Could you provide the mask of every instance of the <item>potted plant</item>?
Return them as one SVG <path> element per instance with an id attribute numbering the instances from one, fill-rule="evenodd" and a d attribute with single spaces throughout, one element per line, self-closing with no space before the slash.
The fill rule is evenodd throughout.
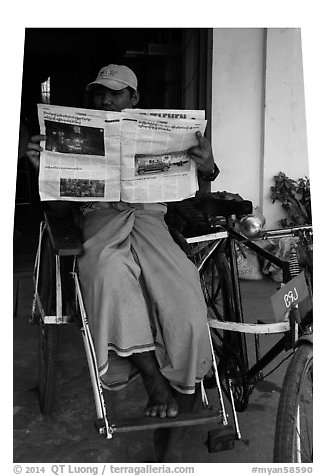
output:
<path id="1" fill-rule="evenodd" d="M 312 224 L 311 208 L 310 185 L 310 181 L 307 177 L 296 180 L 291 179 L 281 172 L 278 175 L 274 176 L 275 182 L 275 186 L 270 187 L 272 192 L 271 196 L 273 203 L 279 201 L 286 212 L 288 216 L 280 220 L 280 225 L 283 227 L 289 227 L 297 225 Z"/>

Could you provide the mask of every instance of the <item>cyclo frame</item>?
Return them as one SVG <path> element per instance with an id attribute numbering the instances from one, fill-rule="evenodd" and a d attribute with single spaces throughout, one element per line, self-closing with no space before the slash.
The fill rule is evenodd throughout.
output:
<path id="1" fill-rule="evenodd" d="M 171 234 L 197 266 L 204 286 L 204 293 L 208 307 L 213 308 L 215 295 L 214 280 L 206 280 L 207 273 L 213 265 L 212 278 L 216 277 L 216 269 L 221 272 L 220 278 L 225 277 L 222 293 L 229 315 L 228 319 L 209 319 L 209 326 L 212 337 L 212 350 L 221 360 L 218 365 L 226 377 L 222 382 L 222 386 L 231 402 L 236 425 L 237 437 L 241 436 L 237 424 L 235 409 L 242 410 L 246 407 L 249 395 L 248 388 L 255 383 L 260 371 L 283 350 L 293 348 L 298 334 L 298 310 L 292 306 L 288 321 L 271 324 L 245 324 L 243 316 L 235 247 L 237 242 L 244 244 L 282 269 L 285 283 L 292 279 L 291 263 L 276 257 L 234 229 L 232 215 L 245 215 L 252 211 L 252 202 L 223 199 L 219 201 L 211 194 L 203 200 L 187 200 L 177 205 L 177 221 L 183 221 L 181 228 L 169 222 Z M 46 224 L 41 225 L 40 243 L 35 265 L 35 293 L 33 307 L 33 320 L 40 325 L 41 347 L 41 381 L 40 400 L 43 413 L 50 413 L 53 404 L 55 368 L 56 330 L 57 324 L 64 324 L 74 320 L 81 327 L 91 376 L 95 400 L 97 417 L 97 430 L 108 440 L 115 431 L 126 431 L 168 426 L 181 426 L 206 423 L 214 421 L 227 426 L 223 401 L 221 395 L 217 367 L 215 374 L 222 411 L 213 415 L 197 415 L 192 417 L 178 418 L 164 422 L 152 419 L 136 424 L 127 423 L 120 426 L 109 424 L 106 415 L 106 408 L 97 371 L 96 359 L 79 284 L 76 257 L 84 252 L 79 230 L 55 217 L 48 215 Z M 281 332 L 285 334 L 274 347 L 249 370 L 245 335 L 248 331 L 254 334 Z M 226 333 L 220 339 L 222 344 L 218 345 L 214 338 L 221 332 Z M 313 313 L 301 321 L 300 325 L 309 324 Z M 37 306 L 40 312 L 40 318 L 34 315 Z M 234 432 L 228 436 L 234 440 Z M 232 357 L 225 360 L 225 354 Z M 70 285 L 66 285 L 69 276 Z M 230 360 L 233 366 L 230 372 Z M 225 368 L 221 368 L 221 361 Z"/>

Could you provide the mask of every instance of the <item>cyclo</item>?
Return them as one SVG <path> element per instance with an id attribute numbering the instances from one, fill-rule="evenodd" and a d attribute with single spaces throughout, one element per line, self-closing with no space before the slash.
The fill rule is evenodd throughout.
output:
<path id="1" fill-rule="evenodd" d="M 73 322 L 77 324 L 82 333 L 95 401 L 96 415 L 95 425 L 100 435 L 110 440 L 115 433 L 164 427 L 215 424 L 216 428 L 208 432 L 207 448 L 211 452 L 233 448 L 235 441 L 242 438 L 236 413 L 246 410 L 253 387 L 262 377 L 262 370 L 284 352 L 287 358 L 291 357 L 285 376 L 279 403 L 274 443 L 274 462 L 312 462 L 313 453 L 312 430 L 312 346 L 313 324 L 312 301 L 312 264 L 313 234 L 311 225 L 263 232 L 252 219 L 252 203 L 232 194 L 216 192 L 199 199 L 190 199 L 171 204 L 167 219 L 172 236 L 198 268 L 208 311 L 207 323 L 212 353 L 212 367 L 201 386 L 203 409 L 201 413 L 180 415 L 173 419 L 145 418 L 111 421 L 108 417 L 108 401 L 104 397 L 96 361 L 96 355 L 89 327 L 78 276 L 77 257 L 83 253 L 81 232 L 70 220 L 61 220 L 47 212 L 40 226 L 40 236 L 34 271 L 35 290 L 31 322 L 38 323 L 40 331 L 40 371 L 39 388 L 40 406 L 43 414 L 51 414 L 54 402 L 57 357 L 58 327 Z M 237 245 L 244 245 L 282 270 L 283 283 L 273 298 L 276 323 L 245 323 L 241 299 L 236 249 Z M 281 259 L 260 246 L 256 239 L 280 238 L 287 236 L 295 237 L 290 260 Z M 260 334 L 278 334 L 280 339 L 262 356 L 258 353 Z M 255 335 L 256 361 L 254 365 L 249 365 L 246 336 L 251 334 Z M 206 389 L 216 387 L 218 407 L 210 405 Z M 229 403 L 232 419 L 226 411 L 225 396 Z"/>

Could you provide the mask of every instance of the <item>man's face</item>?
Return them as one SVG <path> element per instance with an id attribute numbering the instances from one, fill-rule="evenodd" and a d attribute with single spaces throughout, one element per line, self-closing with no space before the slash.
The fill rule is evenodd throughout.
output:
<path id="1" fill-rule="evenodd" d="M 129 89 L 125 88 L 121 90 L 113 90 L 100 85 L 97 85 L 93 87 L 91 92 L 93 101 L 94 108 L 100 110 L 113 111 L 120 112 L 126 108 L 132 108 L 134 104 L 133 96 Z"/>

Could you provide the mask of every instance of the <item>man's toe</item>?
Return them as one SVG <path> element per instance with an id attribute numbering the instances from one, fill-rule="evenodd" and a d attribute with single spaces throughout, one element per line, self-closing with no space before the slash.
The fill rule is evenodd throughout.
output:
<path id="1" fill-rule="evenodd" d="M 158 415 L 156 416 L 159 416 L 161 418 L 166 418 L 167 416 L 167 405 L 160 405 L 158 408 Z"/>
<path id="2" fill-rule="evenodd" d="M 170 418 L 176 417 L 178 414 L 178 405 L 175 401 L 174 403 L 170 403 L 167 408 L 166 412 L 166 416 Z"/>

